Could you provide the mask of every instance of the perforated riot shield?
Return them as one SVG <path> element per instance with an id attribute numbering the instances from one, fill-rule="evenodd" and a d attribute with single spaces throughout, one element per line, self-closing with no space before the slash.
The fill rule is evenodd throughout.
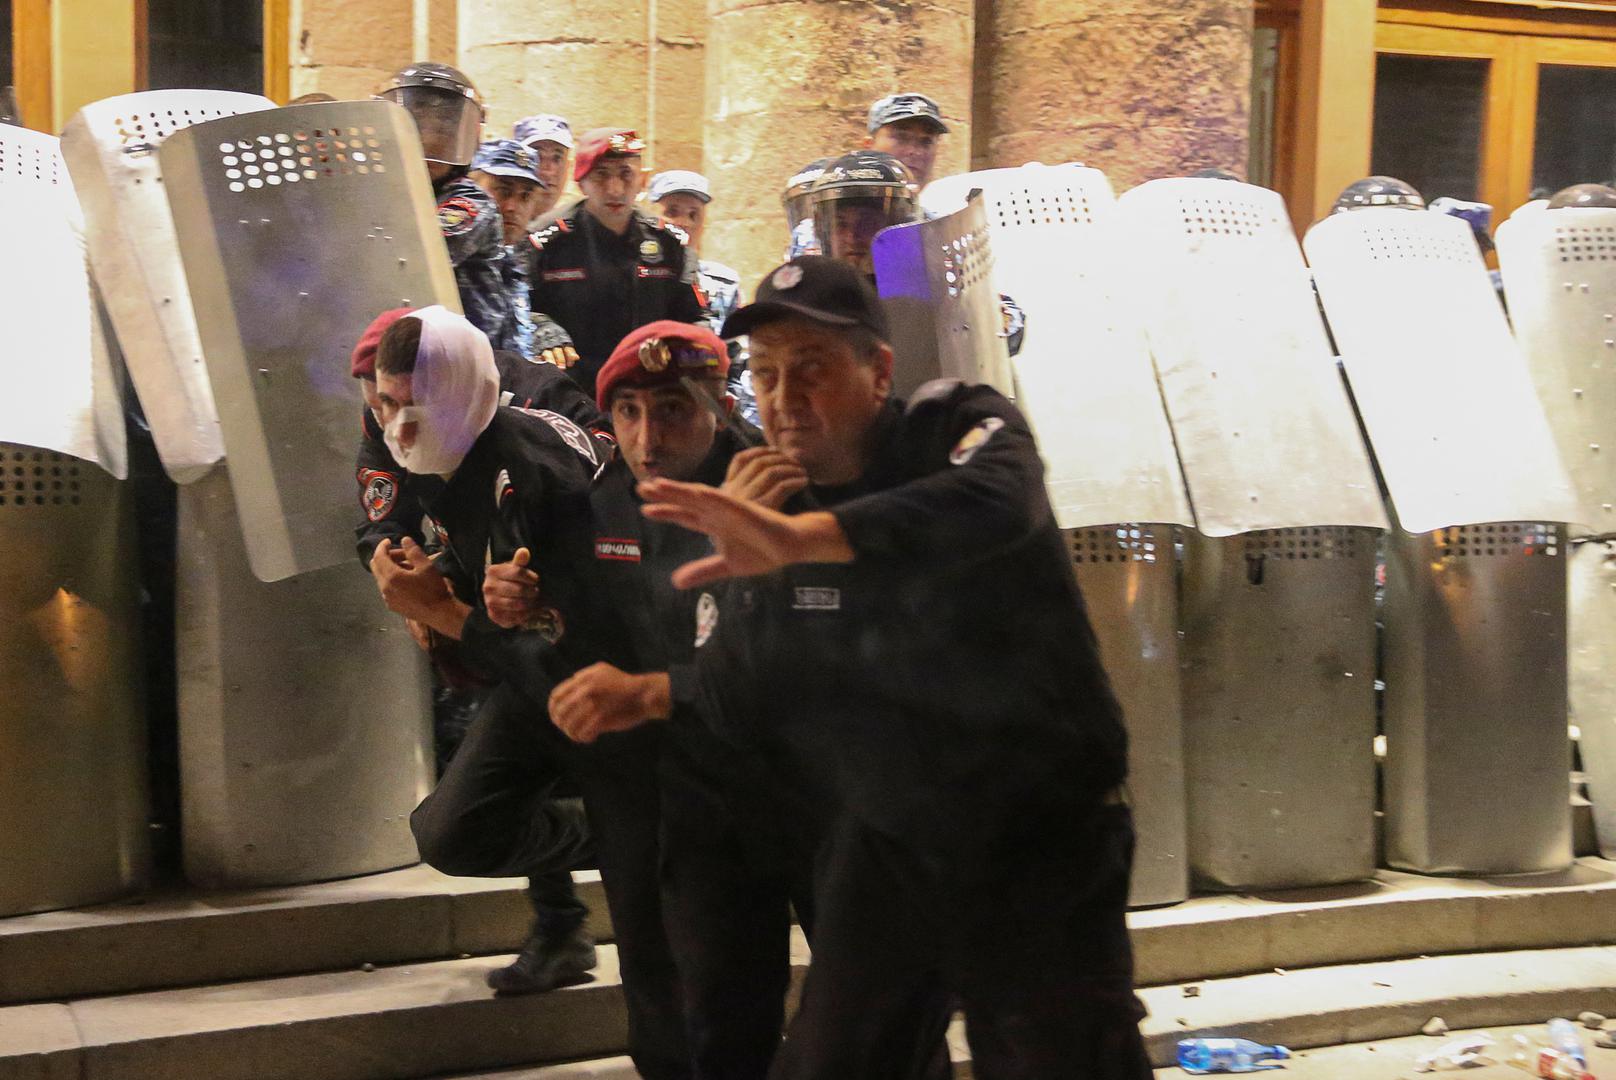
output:
<path id="1" fill-rule="evenodd" d="M 1577 501 L 1470 229 L 1457 218 L 1395 209 L 1365 209 L 1331 217 L 1310 229 L 1305 245 L 1362 419 L 1391 497 L 1398 527 L 1388 539 L 1384 623 L 1386 854 L 1392 865 L 1430 872 L 1506 873 L 1553 869 L 1571 858 L 1565 678 L 1566 550 L 1563 522 L 1580 516 Z M 1485 790 L 1491 814 L 1475 814 L 1476 792 Z"/>
<path id="2" fill-rule="evenodd" d="M 1581 512 L 1573 527 L 1578 534 L 1616 533 L 1616 208 L 1575 208 L 1513 216 L 1499 227 L 1496 239 L 1514 330 L 1554 438 L 1580 500 Z"/>
<path id="3" fill-rule="evenodd" d="M 1580 730 L 1579 745 L 1600 851 L 1605 858 L 1616 858 L 1616 660 L 1611 647 L 1616 638 L 1616 541 L 1588 541 L 1574 546 L 1570 570 L 1569 609 L 1570 658 L 1569 673 L 1571 718 Z"/>
<path id="4" fill-rule="evenodd" d="M 1211 537 L 1255 530 L 1330 525 L 1385 528 L 1386 522 L 1369 461 L 1337 372 L 1282 197 L 1264 188 L 1213 179 L 1169 179 L 1147 182 L 1119 199 L 1138 256 L 1134 275 L 1149 340 L 1200 530 Z"/>
<path id="5" fill-rule="evenodd" d="M 1412 534 L 1457 525 L 1511 521 L 1572 521 L 1581 514 L 1533 387 L 1468 225 L 1445 215 L 1375 207 L 1331 216 L 1309 230 L 1305 246 L 1343 365 L 1401 526 Z"/>
<path id="6" fill-rule="evenodd" d="M 1136 853 L 1130 902 L 1136 906 L 1177 902 L 1188 894 L 1182 717 L 1179 684 L 1178 612 L 1174 526 L 1194 523 L 1141 326 L 1124 282 L 1114 195 L 1103 173 L 1082 166 L 1033 166 L 968 173 L 933 182 L 921 194 L 927 212 L 950 213 L 966 205 L 969 192 L 980 189 L 993 243 L 997 284 L 1026 312 L 1027 328 L 1021 351 L 1012 360 L 1021 408 L 1032 423 L 1046 467 L 1046 486 L 1059 523 L 1066 530 L 1073 561 L 1109 678 L 1123 705 L 1130 742 L 1130 786 L 1135 797 Z"/>
<path id="7" fill-rule="evenodd" d="M 1010 398 L 1016 395 L 994 273 L 994 260 L 982 204 L 977 202 L 941 218 L 890 227 L 879 232 L 871 246 L 878 288 L 886 309 L 895 354 L 894 393 L 904 398 L 923 383 L 938 378 L 954 378 L 969 383 L 990 385 Z"/>
<path id="8" fill-rule="evenodd" d="M 90 261 L 165 470 L 178 482 L 188 482 L 200 476 L 224 454 L 221 435 L 157 155 L 158 146 L 176 131 L 206 120 L 273 106 L 266 97 L 218 91 L 158 90 L 107 99 L 85 107 L 70 120 L 63 132 L 62 151 L 83 205 Z"/>
<path id="9" fill-rule="evenodd" d="M 55 137 L 8 125 L 0 125 L 0 322 L 6 326 L 6 343 L 0 361 L 7 391 L 0 395 L 0 440 L 54 451 L 99 464 L 117 478 L 128 474 L 121 399 L 85 261 L 83 226 L 75 194 Z"/>
<path id="10" fill-rule="evenodd" d="M 434 199 L 414 123 L 404 109 L 383 100 L 315 104 L 222 118 L 174 134 L 161 147 L 160 158 L 210 374 L 216 394 L 243 535 L 255 575 L 267 582 L 334 565 L 352 558 L 354 419 L 359 400 L 347 355 L 374 316 L 389 308 L 440 304 L 459 311 L 458 289 L 434 212 Z"/>
<path id="11" fill-rule="evenodd" d="M 1205 886 L 1233 889 L 1311 885 L 1360 879 L 1373 872 L 1373 575 L 1375 531 L 1387 525 L 1370 464 L 1336 368 L 1283 201 L 1275 192 L 1212 178 L 1148 182 L 1119 199 L 1136 258 L 1131 274 L 1200 532 L 1185 544 L 1183 669 L 1190 856 L 1193 875 Z"/>
<path id="12" fill-rule="evenodd" d="M 400 619 L 385 610 L 369 577 L 348 564 L 271 583 L 255 580 L 242 551 L 230 475 L 219 465 L 210 475 L 179 490 L 176 620 L 184 858 L 188 880 L 204 887 L 246 887 L 297 884 L 384 870 L 418 861 L 408 815 L 430 788 L 433 767 L 427 663 Z"/>

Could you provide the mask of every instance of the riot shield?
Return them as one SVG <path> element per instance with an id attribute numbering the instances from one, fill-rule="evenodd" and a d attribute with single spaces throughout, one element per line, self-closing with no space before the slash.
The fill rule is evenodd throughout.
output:
<path id="1" fill-rule="evenodd" d="M 83 225 L 73 187 L 55 137 L 8 125 L 0 125 L 0 260 L 0 321 L 6 326 L 7 340 L 0 362 L 7 391 L 0 395 L 0 440 L 56 452 L 99 464 L 116 478 L 127 476 L 127 456 L 121 398 L 85 261 Z"/>
<path id="2" fill-rule="evenodd" d="M 1581 514 L 1533 386 L 1468 225 L 1449 216 L 1394 209 L 1363 209 L 1329 218 L 1310 229 L 1306 241 L 1320 295 L 1394 509 L 1395 530 L 1388 540 L 1383 646 L 1386 852 L 1392 865 L 1428 872 L 1502 873 L 1550 870 L 1571 860 L 1566 709 L 1566 553 L 1562 523 Z M 1476 792 L 1486 790 L 1492 814 L 1475 815 Z"/>
<path id="3" fill-rule="evenodd" d="M 218 422 L 156 150 L 174 132 L 210 119 L 273 106 L 262 96 L 217 91 L 159 90 L 105 99 L 80 109 L 63 130 L 62 151 L 83 205 L 90 261 L 165 470 L 178 482 L 186 483 L 202 475 L 224 453 Z"/>
<path id="4" fill-rule="evenodd" d="M 400 619 L 385 610 L 369 577 L 347 564 L 273 583 L 255 580 L 242 551 L 231 478 L 221 464 L 210 475 L 180 490 L 176 593 L 176 644 L 179 679 L 180 752 L 184 858 L 188 881 L 204 887 L 248 887 L 297 884 L 384 870 L 418 861 L 408 815 L 430 788 L 433 764 L 427 664 Z"/>
<path id="5" fill-rule="evenodd" d="M 939 218 L 889 227 L 876 235 L 871 247 L 878 287 L 887 313 L 895 356 L 893 394 L 905 398 L 923 383 L 939 378 L 952 378 L 975 384 L 988 384 L 1012 399 L 1016 393 L 1010 367 L 985 213 L 979 199 L 958 212 Z"/>
<path id="6" fill-rule="evenodd" d="M 1033 426 L 1046 467 L 1046 483 L 1059 526 L 1068 529 L 1128 522 L 1194 524 L 1133 294 L 1125 288 L 1123 241 L 1115 199 L 1104 173 L 1077 165 L 1031 166 L 975 172 L 934 182 L 921 193 L 922 206 L 935 211 L 964 204 L 967 192 L 980 189 L 993 245 L 995 281 L 1027 314 L 1027 331 L 1020 353 L 1011 360 L 1019 393 L 1018 404 Z"/>
<path id="7" fill-rule="evenodd" d="M 1569 610 L 1569 674 L 1571 718 L 1580 730 L 1579 747 L 1593 813 L 1600 852 L 1606 859 L 1616 858 L 1616 664 L 1613 660 L 1611 643 L 1616 640 L 1616 541 L 1593 541 L 1574 545 L 1570 569 Z"/>
<path id="8" fill-rule="evenodd" d="M 1221 180 L 1194 178 L 1154 180 L 1124 194 L 1119 202 L 1138 256 L 1133 272 L 1150 346 L 1200 532 L 1217 538 L 1257 530 L 1334 525 L 1384 529 L 1386 520 L 1368 457 L 1337 372 L 1282 197 L 1270 190 Z"/>
<path id="9" fill-rule="evenodd" d="M 951 213 L 966 205 L 970 192 L 980 189 L 993 241 L 997 284 L 1026 312 L 1028 329 L 1020 353 L 1012 359 L 1021 407 L 1033 426 L 1046 467 L 1046 486 L 1059 524 L 1066 530 L 1075 569 L 1108 674 L 1127 721 L 1137 840 L 1130 903 L 1137 907 L 1177 902 L 1188 895 L 1182 711 L 1180 698 L 1177 575 L 1173 526 L 1194 523 L 1141 326 L 1121 279 L 1115 200 L 1103 173 L 1078 166 L 1033 166 L 968 173 L 932 183 L 920 195 L 927 212 Z"/>
<path id="10" fill-rule="evenodd" d="M 1571 208 L 1511 217 L 1498 228 L 1496 242 L 1515 334 L 1559 450 L 1581 503 L 1581 513 L 1573 526 L 1577 534 L 1616 534 L 1616 335 L 1616 208 Z"/>
<path id="11" fill-rule="evenodd" d="M 354 419 L 359 397 L 348 367 L 348 352 L 377 314 L 391 307 L 441 305 L 460 311 L 455 277 L 436 221 L 431 184 L 410 114 L 388 101 L 317 103 L 218 119 L 175 133 L 158 152 L 207 363 L 213 381 L 243 535 L 255 575 L 270 582 L 352 559 Z"/>
<path id="12" fill-rule="evenodd" d="M 1374 207 L 1329 217 L 1309 229 L 1305 242 L 1318 290 L 1360 413 L 1401 526 L 1411 533 L 1490 522 L 1577 520 L 1581 512 L 1529 376 L 1468 225 L 1450 216 Z"/>

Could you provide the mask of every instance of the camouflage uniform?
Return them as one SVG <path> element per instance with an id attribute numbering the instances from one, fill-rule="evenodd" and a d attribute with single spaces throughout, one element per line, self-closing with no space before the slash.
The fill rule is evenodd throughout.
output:
<path id="1" fill-rule="evenodd" d="M 494 200 L 472 181 L 462 176 L 448 181 L 437 188 L 439 224 L 454 268 L 465 317 L 487 335 L 494 349 L 515 351 L 530 355 L 521 347 L 519 325 L 509 291 L 511 276 L 506 266 L 508 261 L 501 216 Z"/>

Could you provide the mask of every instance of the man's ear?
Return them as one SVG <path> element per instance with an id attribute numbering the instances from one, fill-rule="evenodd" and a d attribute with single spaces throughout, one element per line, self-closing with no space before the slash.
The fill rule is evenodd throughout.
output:
<path id="1" fill-rule="evenodd" d="M 876 389 L 882 401 L 891 396 L 895 355 L 891 346 L 883 342 L 879 344 L 873 362 L 876 378 Z"/>

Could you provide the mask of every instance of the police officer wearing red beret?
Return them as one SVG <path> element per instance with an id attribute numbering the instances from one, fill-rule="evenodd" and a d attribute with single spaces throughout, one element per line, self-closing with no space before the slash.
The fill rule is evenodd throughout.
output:
<path id="1" fill-rule="evenodd" d="M 677 233 L 636 210 L 635 201 L 643 184 L 643 142 L 632 130 L 605 128 L 587 132 L 576 141 L 574 175 L 585 198 L 550 226 L 529 236 L 529 283 L 531 310 L 549 316 L 569 334 L 580 358 L 569 372 L 592 397 L 598 372 L 622 338 L 634 329 L 662 318 L 695 323 L 707 315 L 696 277 L 695 260 Z"/>

